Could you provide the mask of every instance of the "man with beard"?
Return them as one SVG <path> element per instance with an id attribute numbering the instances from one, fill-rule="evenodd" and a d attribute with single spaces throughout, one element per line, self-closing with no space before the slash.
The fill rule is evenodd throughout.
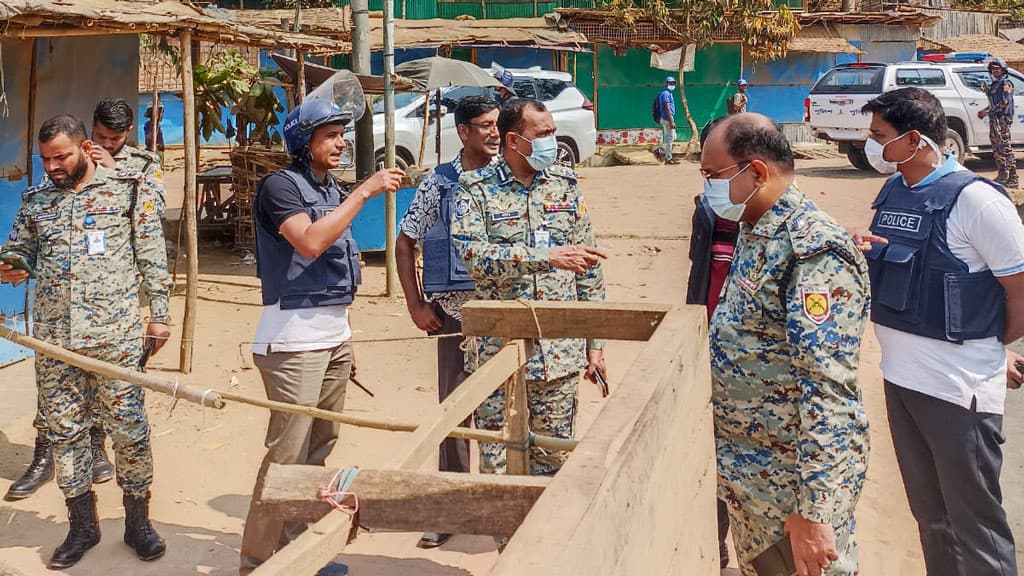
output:
<path id="1" fill-rule="evenodd" d="M 441 164 L 421 182 L 408 211 L 402 221 L 396 249 L 398 271 L 410 316 L 418 328 L 434 335 L 455 335 L 461 333 L 461 306 L 474 296 L 475 284 L 451 243 L 451 209 L 461 174 L 489 166 L 499 150 L 500 140 L 497 124 L 499 113 L 498 102 L 484 96 L 468 96 L 459 102 L 455 111 L 455 123 L 463 148 L 452 162 Z M 440 401 L 444 401 L 466 377 L 461 337 L 450 337 L 437 340 L 438 392 Z M 469 441 L 449 438 L 441 444 L 439 470 L 451 472 L 470 472 Z M 449 539 L 449 534 L 426 533 L 418 544 L 421 548 L 431 548 L 439 546 Z M 415 266 L 415 246 L 418 241 L 423 242 L 423 268 L 422 291 L 418 281 Z"/>
<path id="2" fill-rule="evenodd" d="M 120 172 L 137 174 L 144 179 L 146 187 L 162 199 L 164 195 L 163 174 L 158 160 L 150 153 L 128 145 L 127 140 L 133 128 L 134 115 L 132 109 L 124 99 L 106 99 L 99 102 L 94 109 L 92 132 L 92 143 L 89 154 L 94 163 Z M 23 475 L 10 486 L 4 500 L 15 501 L 29 497 L 53 477 L 52 450 L 41 405 L 37 401 L 37 413 L 32 425 L 38 430 L 32 460 Z M 90 435 L 93 454 L 93 475 L 92 482 L 96 484 L 106 482 L 114 477 L 114 470 L 105 452 L 105 433 L 98 414 L 94 417 Z M 42 181 L 43 185 L 50 183 L 47 174 Z"/>
<path id="3" fill-rule="evenodd" d="M 128 368 L 137 368 L 146 342 L 156 353 L 169 337 L 169 279 L 161 220 L 164 197 L 137 173 L 117 172 L 92 161 L 94 145 L 87 139 L 83 122 L 75 116 L 59 115 L 44 122 L 38 136 L 40 157 L 50 182 L 27 190 L 3 252 L 23 260 L 36 279 L 35 337 L 89 357 Z M 142 388 L 129 383 L 94 375 L 51 357 L 36 355 L 36 371 L 40 405 L 53 448 L 57 479 L 69 509 L 70 529 L 65 541 L 55 550 L 49 567 L 57 570 L 75 565 L 100 539 L 95 494 L 92 490 L 93 454 L 89 433 L 96 405 L 114 444 L 117 483 L 124 490 L 125 524 L 124 540 L 144 560 L 155 560 L 164 554 L 165 544 L 150 524 L 148 506 L 152 472 L 152 451 Z M 17 285 L 29 278 L 29 273 L 0 262 L 0 280 Z M 138 297 L 140 282 L 148 289 L 151 315 L 144 336 Z"/>

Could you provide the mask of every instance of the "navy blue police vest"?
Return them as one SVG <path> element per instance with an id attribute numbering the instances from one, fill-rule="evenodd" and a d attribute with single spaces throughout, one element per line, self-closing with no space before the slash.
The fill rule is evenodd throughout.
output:
<path id="1" fill-rule="evenodd" d="M 428 295 L 447 292 L 470 291 L 475 290 L 475 285 L 465 265 L 454 248 L 451 239 L 451 223 L 455 194 L 458 189 L 459 174 L 452 163 L 446 163 L 435 167 L 435 175 L 439 176 L 440 200 L 438 218 L 423 239 L 423 291 Z"/>
<path id="2" fill-rule="evenodd" d="M 254 200 L 257 262 L 257 274 L 261 281 L 264 306 L 280 302 L 281 310 L 286 310 L 351 304 L 361 281 L 358 250 L 349 228 L 315 260 L 303 256 L 284 238 L 273 234 L 265 228 L 259 210 L 259 201 L 266 179 L 260 181 Z M 279 172 L 290 179 L 296 184 L 307 213 L 312 221 L 316 222 L 334 210 L 341 203 L 341 190 L 334 178 L 328 175 L 328 185 L 316 188 L 298 168 L 290 166 Z"/>
<path id="3" fill-rule="evenodd" d="M 899 175 L 889 178 L 872 205 L 876 212 L 870 229 L 874 234 L 889 239 L 888 245 L 875 244 L 867 256 L 870 271 L 872 294 L 871 318 L 876 324 L 926 337 L 959 343 L 968 340 L 1002 336 L 1005 314 L 1005 291 L 990 271 L 970 273 L 966 264 L 952 254 L 947 243 L 947 224 L 950 213 L 964 187 L 978 181 L 986 182 L 1005 195 L 1003 188 L 967 170 L 953 171 L 920 189 L 909 188 Z"/>

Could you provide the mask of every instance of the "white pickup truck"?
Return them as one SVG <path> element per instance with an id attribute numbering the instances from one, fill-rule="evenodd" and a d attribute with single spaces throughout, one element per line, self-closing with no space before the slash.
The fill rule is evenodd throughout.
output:
<path id="1" fill-rule="evenodd" d="M 991 157 L 988 119 L 978 119 L 977 112 L 988 105 L 986 95 L 981 91 L 982 83 L 991 80 L 983 59 L 979 57 L 970 62 L 953 60 L 942 62 L 920 61 L 891 64 L 873 63 L 856 63 L 837 66 L 820 78 L 805 101 L 805 121 L 809 123 L 812 134 L 817 138 L 838 143 L 840 149 L 856 168 L 873 171 L 864 154 L 864 143 L 869 134 L 870 114 L 861 113 L 861 107 L 873 98 L 884 92 L 907 87 L 919 87 L 933 93 L 942 103 L 948 122 L 946 151 L 960 158 L 968 152 L 981 157 Z M 1012 142 L 1015 147 L 1024 146 L 1024 75 L 1012 69 L 1008 72 L 1016 90 L 1015 99 L 1016 120 L 1012 126 Z"/>

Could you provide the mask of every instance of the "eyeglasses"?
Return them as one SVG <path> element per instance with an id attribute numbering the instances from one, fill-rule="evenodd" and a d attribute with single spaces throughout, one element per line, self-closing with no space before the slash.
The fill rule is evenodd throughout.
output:
<path id="1" fill-rule="evenodd" d="M 737 163 L 715 171 L 710 171 L 700 167 L 700 172 L 705 180 L 709 180 L 726 171 L 735 168 L 739 169 L 734 177 L 748 168 L 751 163 L 750 161 Z"/>
<path id="2" fill-rule="evenodd" d="M 498 126 L 496 122 L 489 122 L 483 123 L 469 122 L 468 124 L 472 126 L 476 127 L 482 130 L 487 133 L 490 133 L 497 130 Z"/>

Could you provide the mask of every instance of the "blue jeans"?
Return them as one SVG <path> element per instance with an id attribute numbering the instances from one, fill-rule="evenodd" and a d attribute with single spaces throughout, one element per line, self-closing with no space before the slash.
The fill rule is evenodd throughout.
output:
<path id="1" fill-rule="evenodd" d="M 662 137 L 662 147 L 666 161 L 672 160 L 672 149 L 676 134 L 672 124 L 669 120 L 663 119 L 660 122 L 663 134 Z"/>

